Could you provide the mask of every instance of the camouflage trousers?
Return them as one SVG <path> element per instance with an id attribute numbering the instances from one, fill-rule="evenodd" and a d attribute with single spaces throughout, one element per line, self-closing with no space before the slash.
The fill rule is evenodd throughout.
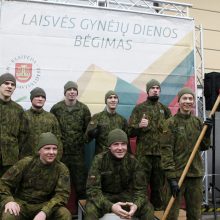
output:
<path id="1" fill-rule="evenodd" d="M 202 195 L 202 178 L 200 177 L 186 177 L 181 187 L 179 195 L 176 198 L 167 218 L 167 220 L 176 220 L 178 219 L 179 211 L 183 197 L 185 198 L 186 208 L 186 212 L 187 220 L 197 220 L 201 219 L 201 215 Z M 168 203 L 171 197 L 170 187 L 167 187 L 167 192 L 166 201 L 168 205 Z"/>
<path id="2" fill-rule="evenodd" d="M 85 199 L 86 197 L 86 188 L 87 174 L 87 170 L 86 168 L 84 154 L 82 153 L 80 153 L 76 155 L 63 155 L 62 160 L 61 160 L 68 168 L 70 173 L 71 183 L 73 185 L 74 185 L 76 192 L 78 201 L 80 199 Z"/>
<path id="3" fill-rule="evenodd" d="M 146 187 L 150 187 L 150 194 L 149 196 L 150 200 L 153 205 L 155 210 L 162 210 L 164 209 L 164 205 L 165 191 L 164 187 L 165 185 L 165 178 L 164 173 L 161 166 L 161 158 L 160 156 L 150 155 L 139 155 L 141 156 L 137 156 L 137 158 L 143 169 L 146 175 L 147 182 L 148 186 Z"/>
<path id="4" fill-rule="evenodd" d="M 2 177 L 2 176 L 11 166 L 12 165 L 6 166 L 2 166 L 0 162 L 0 177 Z"/>
<path id="5" fill-rule="evenodd" d="M 85 216 L 84 220 L 97 220 L 102 217 L 107 213 L 111 212 L 111 210 L 110 210 L 104 205 L 99 206 L 98 203 L 88 200 L 86 204 L 85 213 L 86 213 Z M 142 206 L 138 208 L 134 216 L 135 217 L 136 217 L 140 220 L 153 220 L 154 218 L 154 211 L 153 207 L 146 197 L 146 201 Z M 106 198 L 113 203 L 120 202 L 132 201 L 132 197 L 131 199 L 128 195 L 120 194 L 118 195 L 111 196 L 109 195 L 105 195 Z"/>
<path id="6" fill-rule="evenodd" d="M 20 205 L 21 209 L 19 216 L 16 216 L 9 213 L 10 212 L 4 213 L 4 211 L 2 208 L 2 216 L 1 220 L 33 220 L 33 219 L 36 215 L 36 214 L 40 212 L 45 203 L 37 204 L 30 204 L 26 202 L 19 200 L 15 199 L 16 202 Z M 70 220 L 73 218 L 67 208 L 63 207 L 54 207 L 51 213 L 53 213 L 48 217 L 46 218 L 49 220 Z"/>

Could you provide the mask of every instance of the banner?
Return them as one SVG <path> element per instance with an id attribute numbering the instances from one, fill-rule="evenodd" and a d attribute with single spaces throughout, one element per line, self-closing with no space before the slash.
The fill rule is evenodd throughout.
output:
<path id="1" fill-rule="evenodd" d="M 1 8 L 0 39 L 0 73 L 9 72 L 15 75 L 17 82 L 17 87 L 12 98 L 17 101 L 26 109 L 30 107 L 30 91 L 36 87 L 41 87 L 46 91 L 47 97 L 45 109 L 49 111 L 53 104 L 63 99 L 64 85 L 68 80 L 77 81 L 79 88 L 79 100 L 87 104 L 93 114 L 104 109 L 104 94 L 109 90 L 114 90 L 118 93 L 120 101 L 118 112 L 128 118 L 134 106 L 138 103 L 146 99 L 146 82 L 153 78 L 159 80 L 162 88 L 160 101 L 168 105 L 174 113 L 177 107 L 176 95 L 181 87 L 188 86 L 195 89 L 194 47 L 194 21 L 190 19 L 138 13 L 100 8 L 57 5 L 27 2 L 3 1 Z"/>

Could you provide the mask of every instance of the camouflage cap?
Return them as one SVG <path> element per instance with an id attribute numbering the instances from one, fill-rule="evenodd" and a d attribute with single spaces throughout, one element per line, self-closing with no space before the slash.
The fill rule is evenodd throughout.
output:
<path id="1" fill-rule="evenodd" d="M 177 97 L 178 95 L 178 103 L 182 95 L 187 94 L 191 94 L 195 99 L 195 94 L 192 90 L 191 88 L 185 87 L 183 88 L 179 91 Z"/>
<path id="2" fill-rule="evenodd" d="M 8 73 L 5 73 L 1 75 L 0 78 L 0 85 L 1 85 L 6 81 L 12 81 L 15 85 L 16 87 L 16 80 L 14 76 L 12 74 Z"/>
<path id="3" fill-rule="evenodd" d="M 37 87 L 33 89 L 30 93 L 30 99 L 32 102 L 33 98 L 34 98 L 38 96 L 41 96 L 45 98 L 46 100 L 46 95 L 45 91 L 41 88 L 39 87 Z"/>
<path id="4" fill-rule="evenodd" d="M 108 146 L 109 146 L 114 143 L 117 142 L 123 142 L 128 143 L 128 139 L 127 134 L 122 130 L 117 128 L 109 132 L 108 137 Z"/>
<path id="5" fill-rule="evenodd" d="M 109 96 L 110 97 L 112 95 L 113 95 L 117 96 L 117 97 L 119 100 L 118 95 L 117 95 L 115 91 L 111 90 L 109 91 L 105 94 L 105 104 L 107 104 L 107 100 Z"/>
<path id="6" fill-rule="evenodd" d="M 151 87 L 152 88 L 154 86 L 159 86 L 160 88 L 160 82 L 154 79 L 151 79 L 148 83 L 147 81 L 146 88 L 146 92 L 148 93 Z"/>
<path id="7" fill-rule="evenodd" d="M 67 90 L 73 88 L 77 90 L 78 92 L 78 87 L 77 83 L 72 81 L 68 81 L 64 86 L 64 94 L 65 94 Z"/>
<path id="8" fill-rule="evenodd" d="M 46 145 L 54 145 L 58 146 L 58 141 L 56 137 L 53 133 L 49 132 L 45 133 L 41 133 L 40 137 L 39 135 L 39 140 L 37 148 L 37 150 L 39 150 Z"/>

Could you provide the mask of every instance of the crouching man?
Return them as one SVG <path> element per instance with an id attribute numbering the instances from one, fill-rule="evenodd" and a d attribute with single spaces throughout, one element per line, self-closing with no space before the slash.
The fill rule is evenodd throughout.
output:
<path id="1" fill-rule="evenodd" d="M 97 220 L 106 214 L 111 212 L 124 219 L 130 219 L 133 217 L 137 217 L 141 220 L 153 220 L 153 208 L 147 199 L 146 194 L 146 181 L 144 173 L 141 169 L 138 162 L 133 155 L 127 153 L 127 149 L 128 139 L 126 133 L 120 129 L 113 129 L 108 136 L 108 142 L 109 150 L 99 154 L 94 158 L 89 174 L 87 184 L 87 194 L 88 198 L 86 206 L 86 213 L 85 220 Z"/>
<path id="2" fill-rule="evenodd" d="M 56 159 L 58 151 L 58 141 L 55 135 L 49 132 L 47 133 L 42 133 L 39 138 L 39 142 L 37 148 L 38 154 L 32 157 L 26 157 L 18 162 L 8 170 L 4 174 L 0 180 L 0 191 L 2 220 L 27 220 L 31 219 L 36 220 L 44 220 L 48 219 L 53 220 L 71 220 L 71 213 L 65 208 L 70 192 L 70 181 L 69 172 L 66 166 Z"/>

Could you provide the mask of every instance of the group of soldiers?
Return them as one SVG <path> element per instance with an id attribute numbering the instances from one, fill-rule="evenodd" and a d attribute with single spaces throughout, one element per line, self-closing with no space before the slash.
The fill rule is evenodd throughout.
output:
<path id="1" fill-rule="evenodd" d="M 0 77 L 0 194 L 2 219 L 28 219 L 40 220 L 51 219 L 70 220 L 72 214 L 65 208 L 70 192 L 70 184 L 75 186 L 77 200 L 87 199 L 85 220 L 97 220 L 108 212 L 112 212 L 126 219 L 130 219 L 134 216 L 142 220 L 153 220 L 153 210 L 163 210 L 172 195 L 176 198 L 174 205 L 168 216 L 168 220 L 177 220 L 182 197 L 184 196 L 186 202 L 187 220 L 199 220 L 201 213 L 203 168 L 200 153 L 198 152 L 180 189 L 178 185 L 178 181 L 204 124 L 208 127 L 199 150 L 205 150 L 209 149 L 212 121 L 208 118 L 204 123 L 192 113 L 195 101 L 195 94 L 190 88 L 184 87 L 177 94 L 179 106 L 178 111 L 173 117 L 169 108 L 159 101 L 161 86 L 157 80 L 153 79 L 146 83 L 147 100 L 135 106 L 128 121 L 121 115 L 117 113 L 117 108 L 120 98 L 115 91 L 107 91 L 104 99 L 106 106 L 104 110 L 92 116 L 87 105 L 77 100 L 78 92 L 77 82 L 69 81 L 64 85 L 64 99 L 53 106 L 49 113 L 43 109 L 46 99 L 46 93 L 42 88 L 36 87 L 30 93 L 31 109 L 24 111 L 19 104 L 12 101 L 11 97 L 16 87 L 16 79 L 11 73 L 4 73 Z M 85 145 L 95 138 L 95 155 L 88 173 L 85 163 Z M 134 156 L 130 144 L 130 138 L 136 138 L 136 151 Z M 148 201 L 147 192 L 151 195 Z"/>

